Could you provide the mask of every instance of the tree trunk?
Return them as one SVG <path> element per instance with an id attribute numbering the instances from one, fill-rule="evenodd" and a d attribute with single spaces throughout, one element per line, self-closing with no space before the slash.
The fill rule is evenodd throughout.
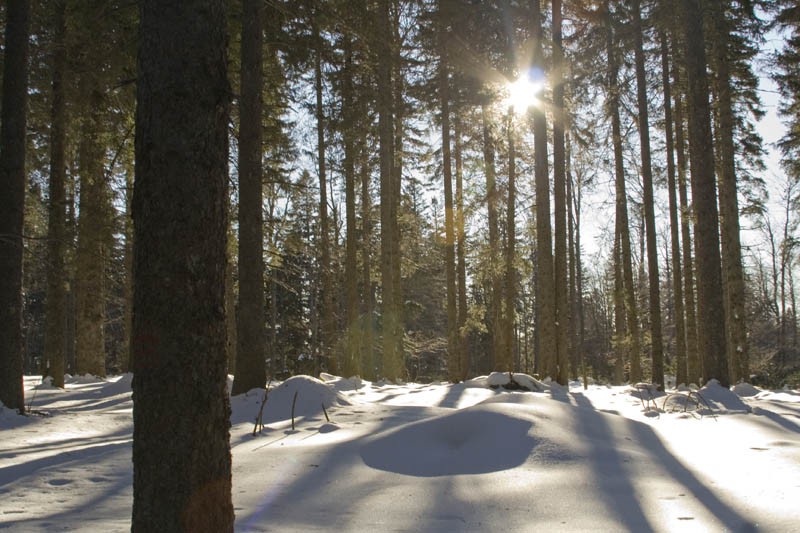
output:
<path id="1" fill-rule="evenodd" d="M 229 90 L 226 71 L 225 3 L 219 0 L 175 4 L 168 7 L 156 0 L 141 0 L 136 125 L 136 180 L 133 209 L 135 232 L 134 270 L 135 276 L 133 349 L 134 353 L 133 531 L 201 531 L 232 532 L 234 517 L 231 494 L 230 405 L 226 389 L 224 281 L 225 273 Z"/>
<path id="2" fill-rule="evenodd" d="M 465 255 L 466 241 L 463 196 L 463 168 L 461 142 L 461 125 L 457 112 L 454 121 L 454 156 L 456 180 L 456 222 L 457 244 L 456 249 L 458 297 L 458 320 L 457 324 L 459 339 L 459 379 L 463 381 L 469 376 L 469 352 L 466 335 L 463 329 L 466 325 L 467 315 L 466 270 L 466 262 Z"/>
<path id="3" fill-rule="evenodd" d="M 516 336 L 514 332 L 517 290 L 515 263 L 516 243 L 515 209 L 516 205 L 516 148 L 515 144 L 516 128 L 513 115 L 510 111 L 508 119 L 508 185 L 507 226 L 506 230 L 507 240 L 505 255 L 504 317 L 503 322 L 504 331 L 503 335 L 504 343 L 501 359 L 495 370 L 510 371 L 515 369 L 514 358 Z"/>
<path id="4" fill-rule="evenodd" d="M 360 142 L 360 172 L 362 219 L 362 271 L 363 280 L 362 284 L 363 298 L 363 318 L 364 336 L 361 357 L 361 367 L 362 375 L 367 379 L 374 380 L 376 376 L 376 369 L 377 363 L 374 350 L 374 293 L 371 272 L 372 204 L 369 188 L 371 169 L 369 163 L 369 152 L 367 148 L 367 132 L 362 130 Z"/>
<path id="5" fill-rule="evenodd" d="M 22 264 L 23 248 L 22 235 L 24 220 L 26 125 L 27 64 L 30 12 L 30 3 L 26 0 L 9 0 L 6 4 L 6 19 L 1 121 L 0 128 L 0 195 L 3 199 L 3 207 L 0 211 L 0 267 L 0 401 L 8 408 L 24 412 L 22 317 Z"/>
<path id="6" fill-rule="evenodd" d="M 554 229 L 555 233 L 554 252 L 554 283 L 556 303 L 556 317 L 557 381 L 565 386 L 569 379 L 569 356 L 568 351 L 569 313 L 567 279 L 567 238 L 566 215 L 566 183 L 565 127 L 566 121 L 564 102 L 562 25 L 561 0 L 552 0 L 553 75 L 553 104 L 554 108 L 553 131 L 554 210 L 555 214 Z"/>
<path id="7" fill-rule="evenodd" d="M 640 355 L 640 337 L 635 287 L 633 280 L 632 255 L 628 214 L 626 185 L 622 147 L 622 137 L 619 110 L 619 95 L 617 55 L 614 49 L 614 37 L 612 15 L 608 10 L 607 31 L 607 42 L 609 77 L 608 111 L 612 121 L 612 140 L 615 163 L 616 218 L 619 233 L 626 320 L 626 333 L 625 346 L 628 350 L 630 363 L 630 382 L 635 383 L 642 379 Z M 605 8 L 608 9 L 608 1 Z"/>
<path id="8" fill-rule="evenodd" d="M 65 9 L 65 1 L 59 1 L 54 4 L 54 37 L 52 57 L 52 95 L 50 141 L 50 171 L 48 225 L 48 256 L 45 343 L 44 349 L 48 374 L 53 378 L 52 384 L 57 387 L 64 388 L 67 311 L 66 299 L 67 295 L 66 255 L 67 243 L 66 217 L 66 114 L 64 77 L 66 68 L 66 51 L 65 36 L 66 32 Z"/>
<path id="9" fill-rule="evenodd" d="M 680 230 L 676 190 L 676 176 L 672 122 L 671 91 L 669 60 L 669 49 L 666 36 L 662 31 L 659 35 L 661 43 L 662 75 L 662 81 L 664 97 L 665 131 L 666 140 L 668 193 L 673 281 L 676 340 L 675 364 L 676 368 L 676 385 L 687 384 L 686 361 L 686 339 L 680 254 L 680 245 L 679 234 Z"/>
<path id="10" fill-rule="evenodd" d="M 89 97 L 85 104 L 80 143 L 78 148 L 80 187 L 75 289 L 76 301 L 76 373 L 105 377 L 105 339 L 104 332 L 106 295 L 105 280 L 105 268 L 107 256 L 105 233 L 108 227 L 108 211 L 109 194 L 104 167 L 104 148 L 101 138 L 102 119 L 99 113 L 105 103 L 100 89 L 90 73 L 86 73 L 80 83 L 81 92 Z"/>
<path id="11" fill-rule="evenodd" d="M 443 0 L 438 1 L 438 21 L 437 35 L 440 59 L 438 76 L 439 80 L 439 95 L 441 110 L 441 125 L 445 215 L 445 272 L 447 323 L 448 354 L 447 361 L 449 378 L 451 382 L 458 382 L 460 377 L 458 345 L 459 341 L 457 317 L 455 258 L 454 212 L 453 208 L 452 169 L 450 135 L 450 104 L 449 75 L 446 38 L 447 26 L 447 20 Z"/>
<path id="12" fill-rule="evenodd" d="M 340 362 L 343 375 L 350 376 L 360 374 L 359 340 L 360 334 L 358 322 L 359 312 L 357 263 L 357 250 L 358 246 L 356 221 L 355 144 L 355 113 L 353 87 L 353 62 L 352 39 L 349 34 L 344 36 L 344 68 L 342 82 L 342 102 L 344 154 L 344 165 L 346 217 L 345 252 L 345 340 L 344 360 Z"/>
<path id="13" fill-rule="evenodd" d="M 262 126 L 263 104 L 262 98 L 263 82 L 263 28 L 262 24 L 263 0 L 244 0 L 242 8 L 241 67 L 241 95 L 239 100 L 240 118 L 239 141 L 239 229 L 238 263 L 239 277 L 239 304 L 236 319 L 237 329 L 236 372 L 232 392 L 235 396 L 256 388 L 263 388 L 266 382 L 265 345 L 265 307 L 263 241 Z"/>
<path id="14" fill-rule="evenodd" d="M 643 45 L 643 33 L 640 6 L 640 0 L 633 0 L 632 5 L 634 29 L 633 29 L 637 90 L 638 112 L 641 156 L 644 211 L 644 218 L 646 233 L 648 273 L 652 371 L 651 382 L 664 387 L 664 360 L 661 315 L 659 267 L 655 220 L 655 207 L 650 142 L 647 91 Z"/>
<path id="15" fill-rule="evenodd" d="M 712 21 L 708 26 L 711 32 L 710 38 L 713 57 L 712 65 L 717 74 L 712 78 L 714 86 L 716 114 L 718 122 L 715 131 L 716 148 L 719 159 L 719 199 L 722 258 L 726 305 L 725 310 L 729 369 L 732 381 L 737 382 L 749 378 L 748 350 L 744 276 L 742 263 L 734 140 L 734 114 L 731 81 L 731 60 L 728 56 L 730 28 L 723 9 L 728 2 L 714 0 L 709 3 Z"/>
<path id="16" fill-rule="evenodd" d="M 727 360 L 725 321 L 719 240 L 719 227 L 714 170 L 714 156 L 710 118 L 709 97 L 702 19 L 699 0 L 683 0 L 683 24 L 686 47 L 686 67 L 688 78 L 689 137 L 692 195 L 695 220 L 695 253 L 697 265 L 698 305 L 698 346 L 703 359 L 703 380 L 715 378 L 725 387 L 730 384 Z"/>
<path id="17" fill-rule="evenodd" d="M 335 324 L 333 302 L 333 286 L 331 264 L 330 226 L 328 216 L 328 202 L 325 127 L 325 119 L 323 107 L 322 50 L 324 45 L 316 21 L 319 9 L 319 5 L 315 2 L 312 27 L 314 41 L 315 107 L 317 134 L 317 150 L 319 181 L 319 194 L 320 252 L 321 331 L 320 348 L 322 360 L 326 362 L 327 372 L 338 373 L 338 365 L 334 348 Z"/>
<path id="18" fill-rule="evenodd" d="M 397 339 L 401 321 L 400 312 L 402 302 L 397 301 L 398 295 L 395 289 L 395 263 L 400 261 L 393 241 L 397 237 L 395 229 L 397 225 L 396 193 L 395 136 L 394 128 L 391 39 L 386 38 L 392 35 L 389 5 L 389 0 L 380 0 L 378 4 L 376 24 L 381 38 L 377 47 L 377 104 L 379 119 L 378 127 L 380 152 L 381 269 L 383 353 L 377 370 L 379 376 L 394 380 L 404 376 L 404 362 L 401 348 L 402 338 Z"/>
<path id="19" fill-rule="evenodd" d="M 483 156 L 484 170 L 486 182 L 486 195 L 488 218 L 488 238 L 489 252 L 488 263 L 489 285 L 491 294 L 488 300 L 489 322 L 489 334 L 491 339 L 490 360 L 490 371 L 501 370 L 497 365 L 501 364 L 501 354 L 503 350 L 502 307 L 502 284 L 500 274 L 499 255 L 500 251 L 497 203 L 496 171 L 495 160 L 495 138 L 488 103 L 484 101 L 481 105 Z"/>
<path id="20" fill-rule="evenodd" d="M 536 207 L 535 211 L 537 248 L 536 265 L 536 318 L 538 329 L 537 358 L 541 359 L 541 371 L 544 377 L 558 378 L 556 315 L 556 297 L 554 283 L 554 270 L 550 216 L 550 192 L 548 170 L 547 141 L 547 124 L 544 109 L 534 105 L 533 112 L 534 146 L 534 172 Z M 533 65 L 542 69 L 544 65 L 542 19 L 540 0 L 531 0 L 532 31 L 534 38 Z"/>
<path id="21" fill-rule="evenodd" d="M 692 252 L 691 225 L 691 208 L 689 204 L 686 184 L 687 168 L 684 128 L 684 102 L 681 95 L 683 88 L 681 80 L 681 71 L 676 60 L 673 64 L 673 77 L 676 90 L 674 94 L 675 118 L 675 141 L 677 165 L 678 190 L 680 203 L 680 215 L 683 270 L 682 277 L 684 285 L 683 292 L 685 302 L 684 307 L 686 319 L 686 360 L 687 384 L 700 382 L 701 368 L 698 354 L 696 308 L 695 304 L 694 271 Z M 677 44 L 673 39 L 673 49 L 677 51 Z"/>

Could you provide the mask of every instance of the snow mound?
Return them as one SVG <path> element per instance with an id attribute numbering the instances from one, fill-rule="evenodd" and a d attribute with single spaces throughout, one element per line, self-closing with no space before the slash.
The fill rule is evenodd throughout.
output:
<path id="1" fill-rule="evenodd" d="M 487 376 L 479 376 L 465 382 L 466 387 L 476 387 L 497 389 L 502 388 L 510 390 L 525 390 L 533 392 L 543 392 L 549 389 L 550 386 L 524 373 L 494 372 Z"/>
<path id="2" fill-rule="evenodd" d="M 353 376 L 349 378 L 345 378 L 323 372 L 320 375 L 320 379 L 326 384 L 333 386 L 338 391 L 354 391 L 364 386 L 364 383 L 361 378 L 357 376 Z"/>
<path id="3" fill-rule="evenodd" d="M 331 385 L 311 376 L 305 375 L 298 375 L 288 379 L 278 386 L 270 390 L 263 414 L 264 423 L 291 419 L 293 402 L 295 403 L 294 410 L 295 417 L 310 416 L 323 413 L 323 404 L 326 409 L 337 406 L 350 405 L 349 401 Z M 296 393 L 296 403 L 294 399 Z"/>
<path id="4" fill-rule="evenodd" d="M 705 386 L 698 391 L 701 396 L 713 410 L 714 413 L 747 413 L 751 412 L 750 406 L 743 402 L 736 393 L 724 387 L 715 379 L 711 379 Z"/>
<path id="5" fill-rule="evenodd" d="M 361 456 L 366 465 L 376 469 L 412 476 L 428 477 L 490 473 L 510 469 L 521 465 L 530 457 L 533 450 L 544 442 L 530 435 L 533 423 L 523 417 L 518 417 L 497 405 L 478 405 L 438 417 L 408 424 L 369 441 L 361 448 Z"/>
<path id="6" fill-rule="evenodd" d="M 748 383 L 739 383 L 730 388 L 732 391 L 740 397 L 751 397 L 755 396 L 761 392 L 762 390 Z"/>

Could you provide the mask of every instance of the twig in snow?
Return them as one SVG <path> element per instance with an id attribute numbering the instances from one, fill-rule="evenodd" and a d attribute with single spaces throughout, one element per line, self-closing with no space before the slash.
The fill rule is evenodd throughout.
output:
<path id="1" fill-rule="evenodd" d="M 299 391 L 295 391 L 293 398 L 291 414 L 292 420 L 292 431 L 296 430 L 295 429 L 295 417 L 294 415 L 295 411 L 295 407 L 297 396 Z"/>
<path id="2" fill-rule="evenodd" d="M 258 415 L 257 415 L 254 428 L 253 435 L 255 437 L 257 432 L 261 432 L 264 426 L 263 421 L 263 410 L 268 398 L 268 394 L 272 379 L 271 378 L 265 389 L 265 393 L 259 409 Z"/>

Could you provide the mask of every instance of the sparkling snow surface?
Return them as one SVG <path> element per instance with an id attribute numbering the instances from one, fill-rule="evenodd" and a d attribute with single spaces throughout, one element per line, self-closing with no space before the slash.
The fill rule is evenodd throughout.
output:
<path id="1" fill-rule="evenodd" d="M 265 395 L 262 389 L 232 398 L 233 494 L 237 531 L 680 531 L 800 531 L 800 392 L 763 390 L 739 384 L 731 392 L 713 381 L 698 391 L 652 393 L 628 387 L 572 384 L 567 388 L 514 373 L 514 383 L 539 392 L 505 391 L 509 374 L 491 374 L 458 385 L 373 383 L 323 374 L 319 379 L 301 375 L 272 385 L 261 417 L 266 427 L 254 437 L 254 421 Z M 86 376 L 68 378 L 66 391 L 53 388 L 36 377 L 26 377 L 26 400 L 38 414 L 23 418 L 0 406 L 0 528 L 12 531 L 129 531 L 132 499 L 132 407 L 129 375 L 102 380 Z M 295 430 L 291 429 L 292 402 L 295 406 Z"/>

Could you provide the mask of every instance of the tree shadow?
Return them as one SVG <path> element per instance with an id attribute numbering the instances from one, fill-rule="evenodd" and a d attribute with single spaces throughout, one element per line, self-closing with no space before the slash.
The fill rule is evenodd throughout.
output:
<path id="1" fill-rule="evenodd" d="M 622 458 L 614 445 L 615 439 L 603 414 L 597 412 L 589 400 L 582 393 L 572 393 L 577 405 L 576 413 L 578 424 L 576 431 L 580 434 L 592 430 L 594 434 L 590 435 L 589 461 L 599 488 L 599 493 L 608 508 L 626 527 L 630 531 L 645 532 L 655 530 L 644 513 L 640 502 L 636 495 L 636 490 L 624 465 Z"/>

